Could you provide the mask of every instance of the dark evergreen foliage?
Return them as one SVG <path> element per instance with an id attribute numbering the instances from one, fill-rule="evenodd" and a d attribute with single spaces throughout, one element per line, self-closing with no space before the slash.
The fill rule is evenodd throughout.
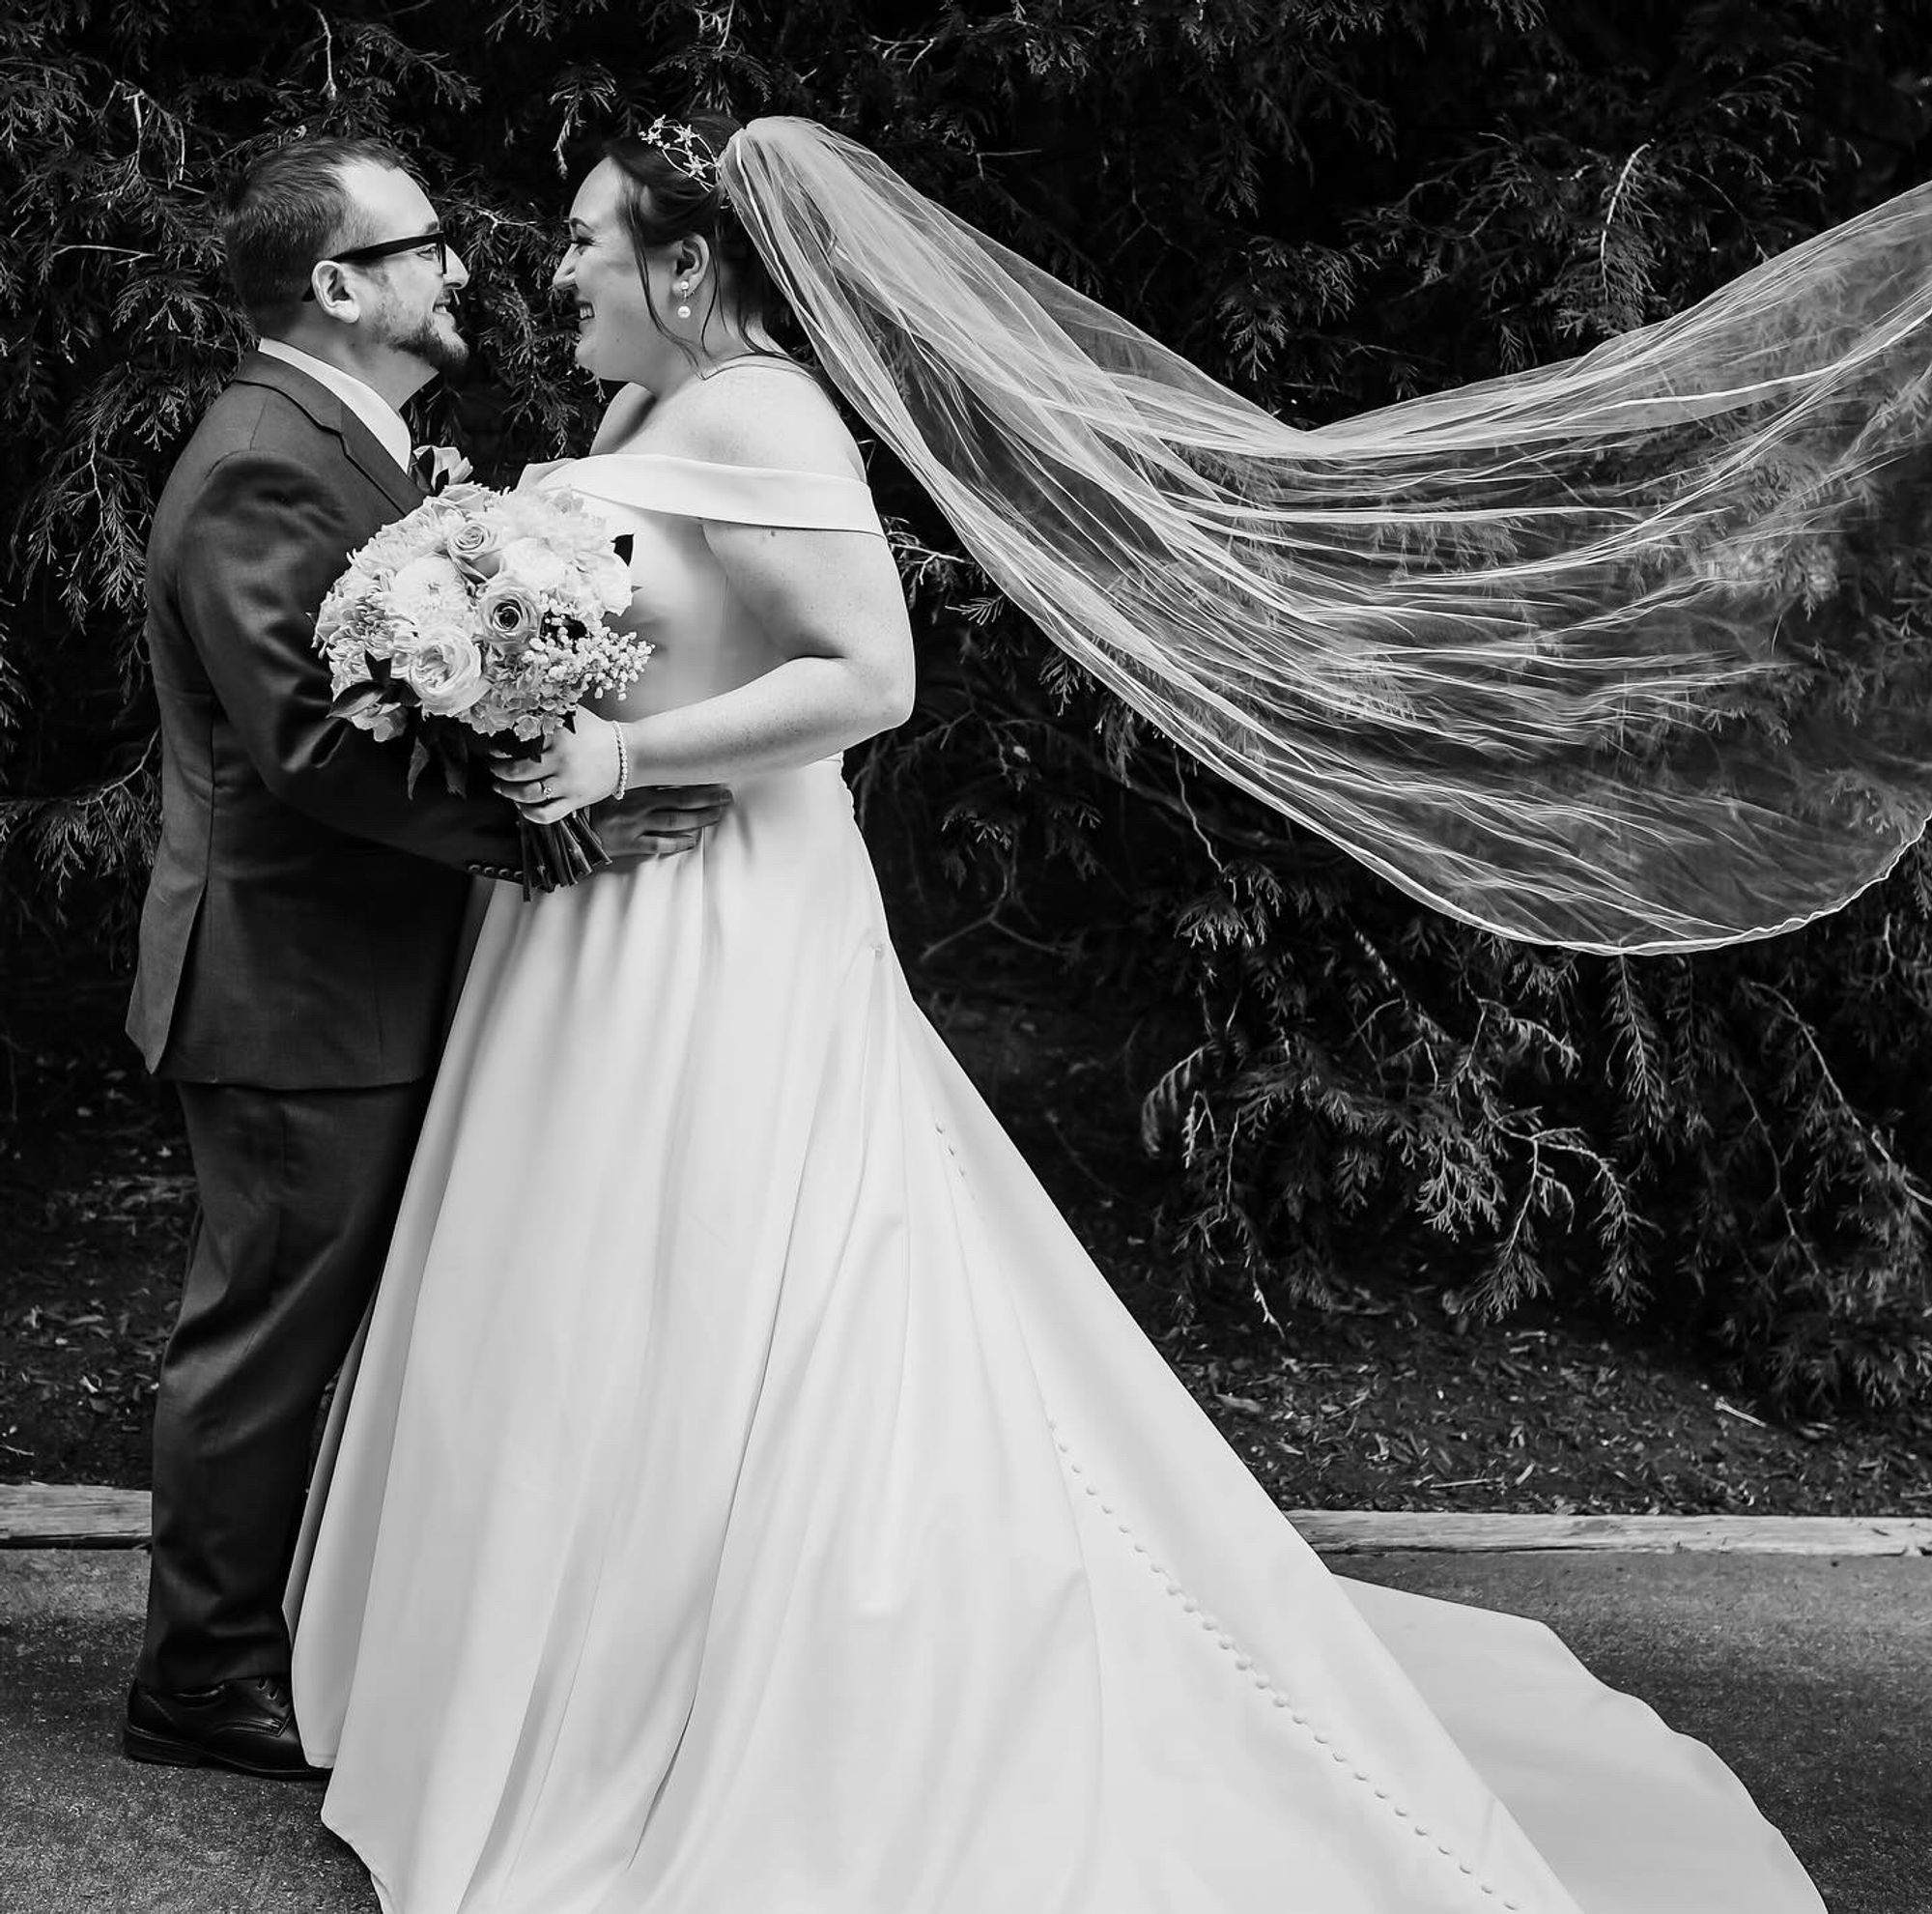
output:
<path id="1" fill-rule="evenodd" d="M 1932 9 L 1925 0 L 1048 0 L 1000 6 L 576 0 L 15 0 L 0 19 L 0 425 L 9 453 L 0 476 L 0 950 L 125 939 L 153 826 L 157 771 L 137 649 L 145 516 L 173 451 L 243 346 L 206 214 L 223 169 L 296 127 L 384 133 L 414 153 L 466 249 L 481 377 L 418 422 L 497 476 L 583 432 L 594 402 L 543 301 L 569 171 L 586 136 L 624 115 L 696 103 L 811 114 L 855 134 L 945 202 L 1274 408 L 1307 422 L 1572 351 L 1678 306 L 1780 246 L 1913 184 L 1932 166 Z M 1779 942 L 1689 959 L 1609 962 L 1507 945 L 1426 915 L 1328 849 L 1196 771 L 1095 691 L 993 599 L 922 499 L 881 471 L 921 616 L 924 690 L 915 725 L 869 759 L 863 782 L 887 859 L 980 934 L 1065 943 L 1107 988 L 1144 1005 L 1168 1049 L 1142 1114 L 1162 1157 L 1181 1306 L 1235 1271 L 1261 1309 L 1323 1298 L 1371 1257 L 1446 1285 L 1452 1308 L 1495 1311 L 1547 1288 L 1656 1316 L 1788 1394 L 1895 1403 L 1931 1397 L 1932 867 L 1921 857 L 1841 917 Z"/>

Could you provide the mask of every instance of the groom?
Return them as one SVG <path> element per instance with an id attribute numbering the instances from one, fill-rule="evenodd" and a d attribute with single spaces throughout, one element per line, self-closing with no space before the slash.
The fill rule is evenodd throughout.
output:
<path id="1" fill-rule="evenodd" d="M 148 642 L 163 745 L 163 826 L 144 909 L 128 1029 L 152 1070 L 178 1088 L 200 1196 L 179 1320 L 162 1364 L 155 1428 L 152 1569 L 146 1632 L 128 1706 L 123 1748 L 133 1758 L 309 1780 L 293 1715 L 281 1598 L 300 1514 L 314 1417 L 376 1285 L 435 1070 L 473 877 L 521 878 L 514 812 L 489 797 L 458 801 L 428 778 L 406 797 L 401 756 L 330 717 L 328 673 L 310 644 L 319 603 L 355 547 L 420 503 L 402 402 L 468 358 L 452 302 L 469 276 L 422 188 L 391 149 L 346 138 L 290 143 L 259 159 L 229 196 L 222 230 L 232 279 L 262 338 L 183 451 L 157 505 L 148 551 Z M 651 792 L 599 814 L 599 834 L 617 858 L 688 850 L 724 811 L 723 791 Z"/>

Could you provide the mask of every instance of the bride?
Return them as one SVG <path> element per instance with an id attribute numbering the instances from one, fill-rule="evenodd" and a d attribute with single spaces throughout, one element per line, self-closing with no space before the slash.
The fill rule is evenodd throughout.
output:
<path id="1" fill-rule="evenodd" d="M 1789 1850 L 1713 1755 L 1597 1682 L 1539 1625 L 1345 1582 L 1324 1570 L 1142 1337 L 908 995 L 839 769 L 839 753 L 905 717 L 914 678 L 908 620 L 856 448 L 823 388 L 774 342 L 788 296 L 829 365 L 839 344 L 766 230 L 780 157 L 831 168 L 845 149 L 801 123 L 699 120 L 615 141 L 577 192 L 556 287 L 577 304 L 580 363 L 623 387 L 591 451 L 531 480 L 577 490 L 633 538 L 634 614 L 659 647 L 633 704 L 587 714 L 535 764 L 503 766 L 501 787 L 542 820 L 637 784 L 729 783 L 736 804 L 696 854 L 614 871 L 527 904 L 500 886 L 490 899 L 378 1299 L 329 1432 L 291 1596 L 296 1700 L 309 1758 L 333 1770 L 323 1816 L 364 1859 L 387 1914 L 1816 1914 L 1822 1903 Z M 1109 537 L 1138 498 L 1129 472 L 1061 501 Z M 850 265 L 853 230 L 828 217 L 810 244 Z M 1161 658 L 1144 652 L 1116 673 L 1162 697 Z M 1065 446 L 1020 421 L 1012 444 Z M 910 282 L 938 268 L 895 252 Z M 1198 674 L 1171 708 L 1199 711 Z"/>

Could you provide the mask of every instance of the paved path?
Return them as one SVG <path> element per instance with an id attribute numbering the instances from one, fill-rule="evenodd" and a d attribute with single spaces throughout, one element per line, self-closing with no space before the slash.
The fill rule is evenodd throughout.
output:
<path id="1" fill-rule="evenodd" d="M 1705 1740 L 1733 1767 L 1812 1873 L 1832 1914 L 1932 1914 L 1932 1561 L 1926 1558 L 1559 1554 L 1464 1556 L 1386 1554 L 1333 1563 L 1348 1575 L 1546 1620 L 1600 1677 L 1645 1700 L 1673 1727 Z"/>
<path id="2" fill-rule="evenodd" d="M 1389 1553 L 1350 1556 L 1343 1567 L 1361 1578 L 1547 1619 L 1602 1676 L 1647 1699 L 1672 1724 L 1709 1741 L 1737 1770 L 1816 1876 L 1833 1914 L 1932 1914 L 1932 1558 L 1915 1557 Z M 129 1550 L 0 1551 L 0 1906 L 8 1914 L 374 1914 L 375 1902 L 354 1859 L 319 1826 L 312 1789 L 138 1766 L 120 1758 L 115 1738 L 126 1676 L 135 1647 L 146 1557 Z"/>

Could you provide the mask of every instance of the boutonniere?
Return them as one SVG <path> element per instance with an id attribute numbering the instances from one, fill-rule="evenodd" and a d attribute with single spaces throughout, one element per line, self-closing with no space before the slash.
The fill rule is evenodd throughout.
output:
<path id="1" fill-rule="evenodd" d="M 411 456 L 411 471 L 427 496 L 435 497 L 451 484 L 463 482 L 470 477 L 472 469 L 469 461 L 454 446 L 440 444 L 415 447 Z"/>

